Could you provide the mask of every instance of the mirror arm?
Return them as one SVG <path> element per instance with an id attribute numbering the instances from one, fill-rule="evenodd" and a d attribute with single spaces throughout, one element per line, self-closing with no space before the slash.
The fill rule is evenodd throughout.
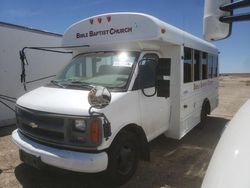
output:
<path id="1" fill-rule="evenodd" d="M 103 118 L 103 123 L 104 137 L 106 140 L 107 141 L 112 134 L 111 131 L 111 124 L 110 122 L 104 113 L 103 113 L 92 111 L 92 108 L 94 108 L 94 106 L 92 106 L 90 107 L 88 113 L 89 111 L 90 116 L 96 117 L 100 117 Z"/>
<path id="2" fill-rule="evenodd" d="M 220 10 L 225 11 L 234 11 L 232 10 L 240 8 L 249 7 L 250 5 L 250 1 L 248 0 L 242 0 L 240 1 L 229 3 L 220 7 Z"/>
<path id="3" fill-rule="evenodd" d="M 250 20 L 250 13 L 243 13 L 245 14 L 240 14 L 229 16 L 223 16 L 219 18 L 220 21 L 224 23 L 230 23 L 238 21 L 245 21 Z"/>
<path id="4" fill-rule="evenodd" d="M 231 12 L 231 15 L 229 16 L 223 16 L 219 18 L 220 21 L 224 23 L 231 23 L 237 21 L 245 21 L 250 20 L 250 13 L 245 13 L 233 15 L 233 10 L 241 8 L 250 7 L 250 0 L 242 0 L 240 1 L 229 3 L 220 7 L 220 10 L 225 11 Z"/>

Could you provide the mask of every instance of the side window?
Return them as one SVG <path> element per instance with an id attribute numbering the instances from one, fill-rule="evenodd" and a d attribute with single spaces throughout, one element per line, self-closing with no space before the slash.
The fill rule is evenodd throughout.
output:
<path id="1" fill-rule="evenodd" d="M 106 66 L 107 68 L 108 66 L 111 67 L 112 65 L 112 60 L 113 62 L 112 57 L 100 58 L 96 57 L 98 58 L 95 58 L 94 62 L 96 62 L 96 71 L 97 73 L 101 71 L 99 70 Z"/>
<path id="2" fill-rule="evenodd" d="M 66 75 L 65 73 L 65 77 L 69 78 L 76 74 L 76 65 L 72 66 L 71 67 L 71 68 L 67 70 Z"/>
<path id="3" fill-rule="evenodd" d="M 156 68 L 157 63 L 159 58 L 157 54 L 153 54 L 153 53 L 151 54 L 146 54 L 143 56 L 143 60 L 141 65 L 143 65 L 143 84 L 145 88 L 154 87 L 155 85 Z"/>
<path id="4" fill-rule="evenodd" d="M 77 76 L 81 76 L 82 73 L 81 72 L 82 63 L 84 62 L 84 58 L 83 57 L 79 57 L 75 60 L 78 62 L 66 70 L 66 72 L 65 76 L 68 78 L 74 77 Z"/>
<path id="5" fill-rule="evenodd" d="M 208 78 L 212 78 L 213 72 L 213 57 L 210 53 L 208 56 Z"/>
<path id="6" fill-rule="evenodd" d="M 196 50 L 194 52 L 194 81 L 196 81 L 200 80 L 200 51 Z"/>
<path id="7" fill-rule="evenodd" d="M 203 52 L 202 53 L 202 78 L 203 80 L 207 79 L 207 61 L 208 57 L 207 53 Z"/>
<path id="8" fill-rule="evenodd" d="M 86 68 L 86 71 L 85 76 L 88 77 L 92 77 L 93 75 L 93 69 L 94 71 L 93 64 L 91 58 L 86 58 L 86 66 L 85 64 Z"/>
<path id="9" fill-rule="evenodd" d="M 183 79 L 184 83 L 192 82 L 192 49 L 190 48 L 184 47 L 184 57 L 183 72 Z"/>
<path id="10" fill-rule="evenodd" d="M 218 56 L 214 55 L 213 58 L 213 77 L 217 77 L 218 73 Z"/>

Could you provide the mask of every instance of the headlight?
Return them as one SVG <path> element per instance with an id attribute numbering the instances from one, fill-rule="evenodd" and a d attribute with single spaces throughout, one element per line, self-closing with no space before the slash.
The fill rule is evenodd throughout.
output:
<path id="1" fill-rule="evenodd" d="M 80 119 L 72 119 L 71 124 L 70 135 L 69 133 L 70 141 L 74 144 L 79 144 L 89 147 L 87 146 L 92 147 L 100 145 L 102 140 L 102 133 L 103 135 L 102 128 L 102 120 L 99 118 L 87 118 L 83 119 L 79 118 Z"/>
<path id="2" fill-rule="evenodd" d="M 75 125 L 74 126 L 75 130 L 83 132 L 87 131 L 86 130 L 86 124 L 85 120 L 81 119 L 77 119 L 76 121 L 75 119 Z"/>

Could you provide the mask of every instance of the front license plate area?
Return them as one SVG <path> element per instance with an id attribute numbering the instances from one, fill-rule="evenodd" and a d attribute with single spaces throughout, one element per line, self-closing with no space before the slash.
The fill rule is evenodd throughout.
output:
<path id="1" fill-rule="evenodd" d="M 41 169 L 42 167 L 42 163 L 40 157 L 37 157 L 22 150 L 19 150 L 20 160 L 24 162 L 24 163 L 29 165 L 38 169 Z"/>

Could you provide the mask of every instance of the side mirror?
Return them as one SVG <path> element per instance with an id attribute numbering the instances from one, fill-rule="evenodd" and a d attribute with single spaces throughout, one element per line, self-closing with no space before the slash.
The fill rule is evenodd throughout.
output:
<path id="1" fill-rule="evenodd" d="M 171 63 L 171 59 L 169 58 L 159 58 L 157 63 L 155 60 L 148 59 L 142 60 L 139 63 L 139 87 L 142 91 L 143 94 L 148 97 L 151 97 L 157 94 L 157 97 L 164 97 L 168 98 L 170 95 L 170 81 Z M 149 94 L 145 92 L 145 88 L 149 88 L 150 87 L 155 87 L 155 88 L 154 92 Z"/>
<path id="2" fill-rule="evenodd" d="M 88 95 L 88 101 L 92 108 L 93 107 L 99 109 L 101 109 L 105 107 L 110 104 L 111 99 L 111 95 L 110 91 L 106 88 L 101 86 L 94 86 L 90 91 Z"/>
<path id="3" fill-rule="evenodd" d="M 223 11 L 219 8 L 227 4 L 232 3 L 232 0 L 205 0 L 204 12 L 203 23 L 203 36 L 205 40 L 209 41 L 213 41 L 222 39 L 226 38 L 231 35 L 232 23 L 224 23 L 220 21 L 220 18 L 226 16 L 230 16 L 232 15 L 232 11 Z"/>
<path id="4" fill-rule="evenodd" d="M 171 63 L 171 59 L 169 58 L 160 58 L 156 68 L 156 88 L 157 96 L 160 97 L 164 97 L 168 98 L 170 95 L 170 83 Z"/>
<path id="5" fill-rule="evenodd" d="M 155 69 L 156 71 L 157 61 L 154 59 L 142 59 L 139 63 L 139 72 L 138 81 L 139 87 L 144 95 L 147 97 L 151 97 L 155 95 L 156 94 L 156 90 L 150 93 L 146 93 L 145 89 L 148 88 L 155 87 L 156 74 Z"/>

